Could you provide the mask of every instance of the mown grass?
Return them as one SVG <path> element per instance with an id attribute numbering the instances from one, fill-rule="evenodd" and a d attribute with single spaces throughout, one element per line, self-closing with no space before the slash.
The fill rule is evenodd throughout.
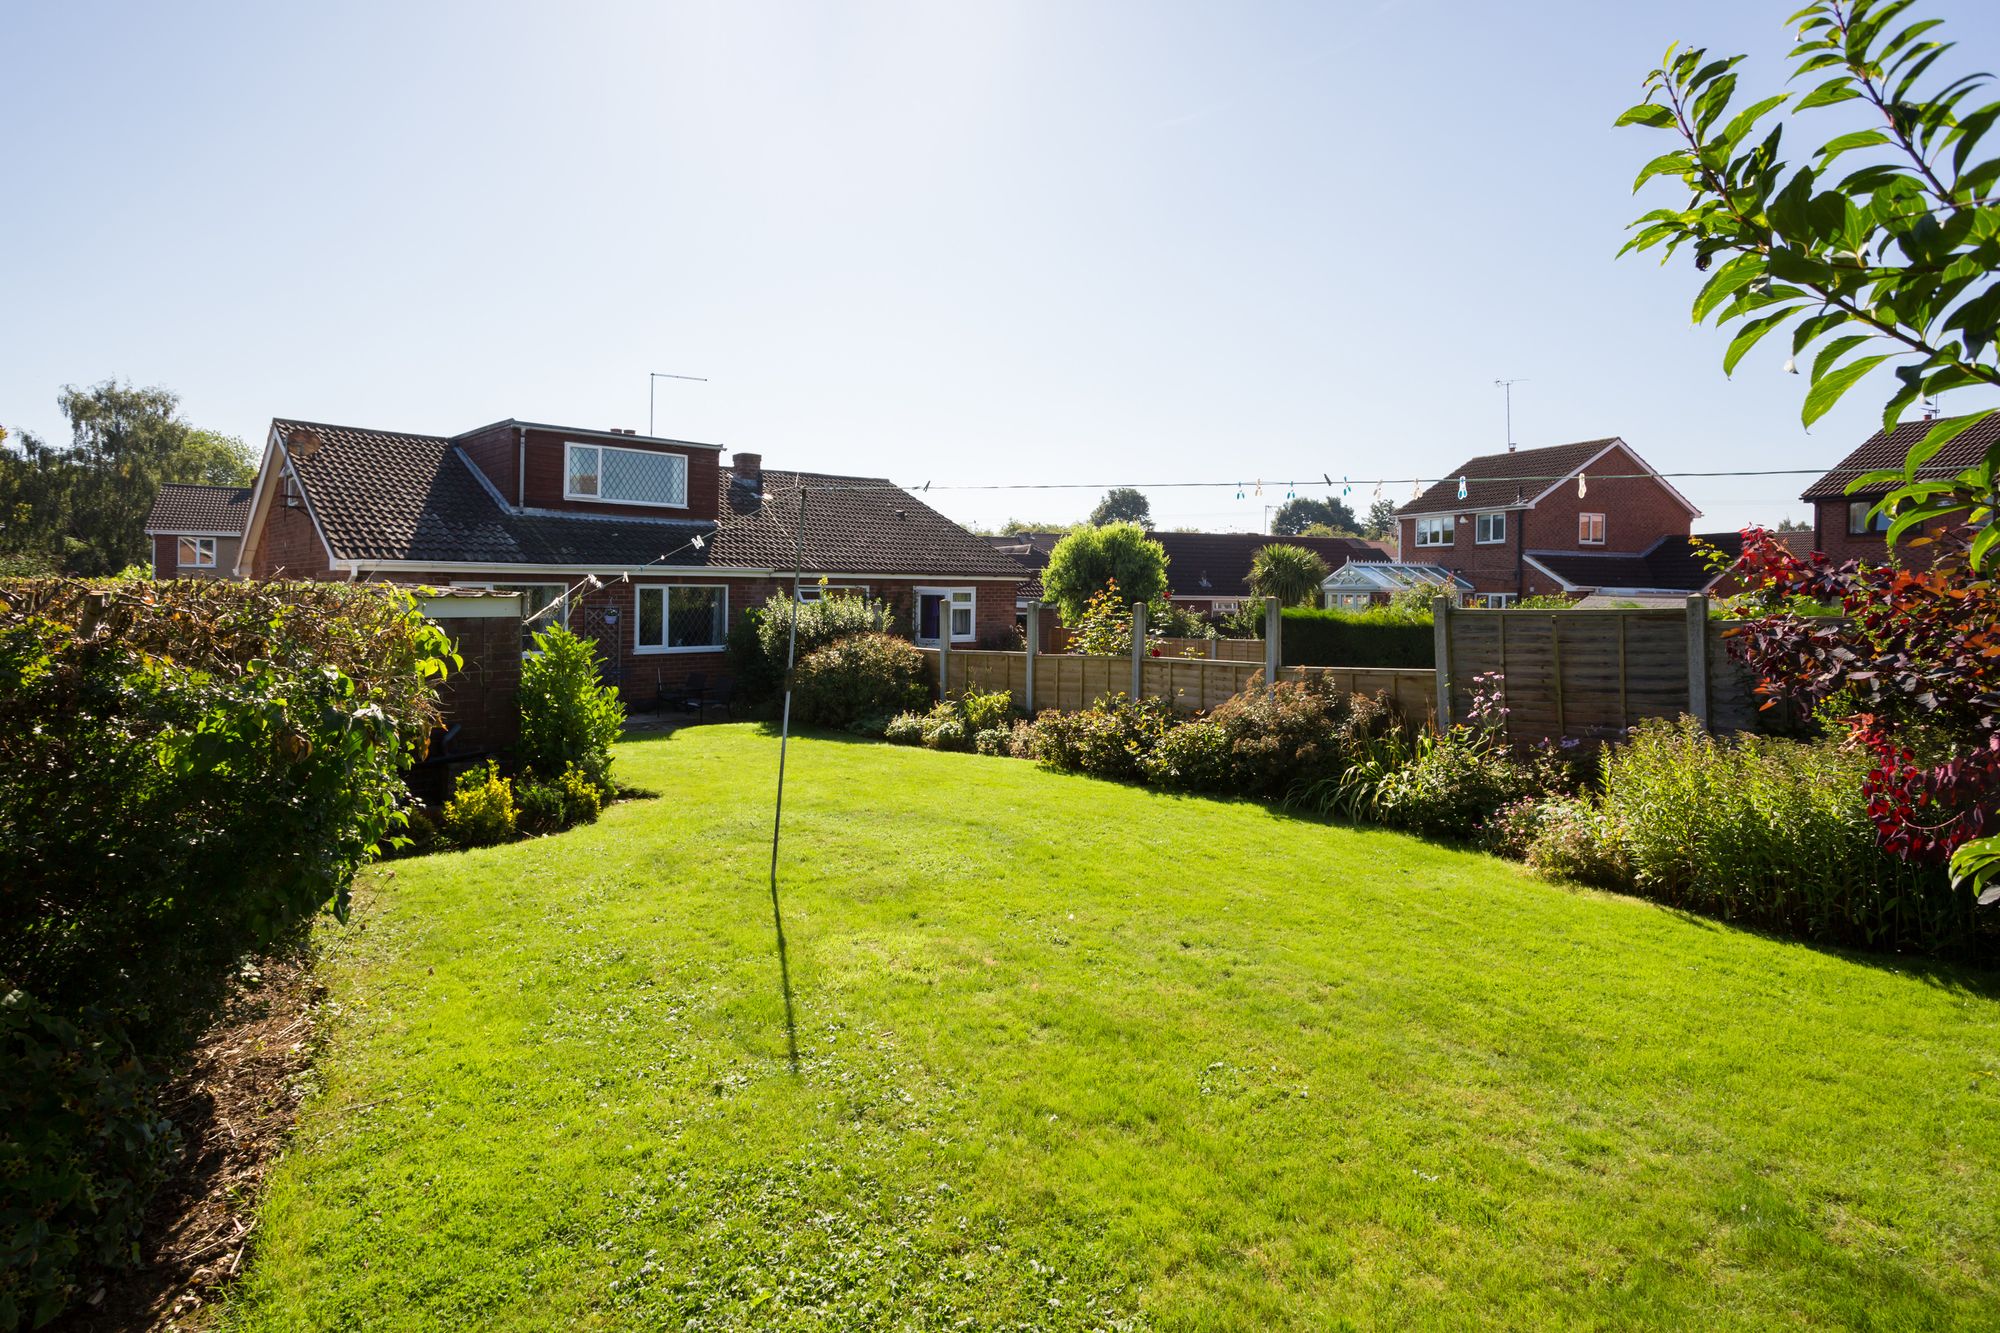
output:
<path id="1" fill-rule="evenodd" d="M 336 1016 L 292 1155 L 273 1173 L 255 1259 L 225 1321 L 232 1328 L 678 1328 L 1976 1327 L 2000 1319 L 2000 1005 L 1989 979 L 1833 955 L 1684 917 L 1636 900 L 1555 889 L 1494 858 L 1228 804 L 1043 773 L 1024 763 L 822 739 L 794 742 L 782 879 L 802 1064 L 790 1072 L 765 876 L 776 743 L 752 726 L 712 726 L 622 745 L 622 777 L 664 793 L 562 837 L 406 863 L 372 876 L 351 925 L 320 931 Z"/>

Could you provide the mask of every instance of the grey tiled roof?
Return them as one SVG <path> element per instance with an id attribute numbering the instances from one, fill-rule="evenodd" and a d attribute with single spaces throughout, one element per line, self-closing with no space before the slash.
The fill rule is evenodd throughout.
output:
<path id="1" fill-rule="evenodd" d="M 242 534 L 244 530 L 251 488 L 168 482 L 159 488 L 145 524 L 145 531 L 167 533 Z"/>
<path id="2" fill-rule="evenodd" d="M 1909 449 L 1920 442 L 1938 422 L 1922 420 L 1902 423 L 1892 432 L 1877 432 L 1803 492 L 1800 498 L 1808 502 L 1845 497 L 1847 484 L 1862 474 L 1881 469 L 1902 467 Z M 1919 469 L 1919 477 L 1932 478 L 1952 476 L 1978 463 L 1989 448 L 2000 442 L 2000 414 L 1993 414 L 1960 434 L 1945 445 Z M 1871 498 L 1886 494 L 1891 487 L 1877 487 L 1867 492 Z"/>
<path id="3" fill-rule="evenodd" d="M 972 577 L 1019 577 L 1023 567 L 885 479 L 763 469 L 761 491 L 735 481 L 732 468 L 719 470 L 718 522 L 509 510 L 448 438 L 280 420 L 275 423 L 336 558 L 358 560 L 625 567 L 657 563 L 666 568 L 790 569 L 797 555 L 800 488 L 806 491 L 805 571 Z"/>
<path id="4" fill-rule="evenodd" d="M 1437 482 L 1397 511 L 1402 515 L 1438 513 L 1525 504 L 1619 440 L 1613 437 L 1560 445 L 1478 456 L 1463 462 L 1447 479 Z M 1460 477 L 1467 480 L 1467 495 L 1463 500 L 1457 496 Z"/>

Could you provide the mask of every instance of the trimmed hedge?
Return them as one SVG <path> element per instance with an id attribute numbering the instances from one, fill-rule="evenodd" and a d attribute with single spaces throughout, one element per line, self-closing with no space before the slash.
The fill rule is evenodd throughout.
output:
<path id="1" fill-rule="evenodd" d="M 1400 613 L 1388 611 L 1351 612 L 1334 609 L 1293 608 L 1283 611 L 1282 643 L 1283 665 L 1371 668 L 1431 668 L 1435 666 L 1434 631 L 1430 620 L 1413 621 Z"/>

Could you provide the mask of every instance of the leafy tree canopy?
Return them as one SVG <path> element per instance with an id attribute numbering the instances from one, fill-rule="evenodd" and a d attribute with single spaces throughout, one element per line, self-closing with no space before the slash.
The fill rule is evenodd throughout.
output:
<path id="1" fill-rule="evenodd" d="M 1259 597 L 1276 597 L 1286 606 L 1312 605 L 1317 602 L 1321 584 L 1330 572 L 1326 562 L 1316 553 L 1301 547 L 1274 543 L 1260 548 L 1253 557 L 1249 578 L 1250 589 Z"/>
<path id="2" fill-rule="evenodd" d="M 254 457 L 241 440 L 195 427 L 178 416 L 178 397 L 164 388 L 142 388 L 109 381 L 88 388 L 66 387 L 58 400 L 73 434 L 67 447 L 52 446 L 24 431 L 17 448 L 0 449 L 0 554 L 43 562 L 76 575 L 106 575 L 147 559 L 144 519 L 161 484 L 171 482 L 244 485 L 254 476 Z"/>
<path id="3" fill-rule="evenodd" d="M 1123 522 L 1075 529 L 1056 544 L 1041 577 L 1045 599 L 1057 606 L 1066 625 L 1078 623 L 1091 597 L 1114 580 L 1126 601 L 1150 601 L 1164 593 L 1166 587 L 1167 557 L 1163 545 L 1148 538 L 1137 523 Z"/>
<path id="4" fill-rule="evenodd" d="M 1392 499 L 1385 498 L 1372 501 L 1361 533 L 1370 539 L 1383 540 L 1395 537 L 1398 531 L 1397 506 Z"/>
<path id="5" fill-rule="evenodd" d="M 1090 515 L 1089 521 L 1092 527 L 1124 522 L 1136 524 L 1143 528 L 1151 526 L 1152 521 L 1149 501 L 1143 493 L 1133 488 L 1123 487 L 1109 490 Z"/>
<path id="6" fill-rule="evenodd" d="M 1287 501 L 1277 509 L 1272 522 L 1272 531 L 1279 535 L 1305 535 L 1305 528 L 1315 524 L 1323 525 L 1332 530 L 1331 535 L 1356 535 L 1359 530 L 1358 522 L 1351 508 L 1342 500 L 1331 497 L 1323 500 L 1299 497 Z"/>

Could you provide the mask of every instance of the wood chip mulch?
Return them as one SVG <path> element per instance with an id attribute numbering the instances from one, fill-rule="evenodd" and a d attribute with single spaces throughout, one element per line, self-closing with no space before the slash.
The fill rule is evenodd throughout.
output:
<path id="1" fill-rule="evenodd" d="M 162 1107 L 184 1135 L 184 1157 L 154 1200 L 141 1241 L 142 1265 L 132 1272 L 107 1276 L 103 1290 L 49 1327 L 61 1333 L 131 1333 L 137 1329 L 179 1333 L 211 1325 L 203 1313 L 247 1263 L 264 1176 L 287 1142 L 305 1088 L 300 1077 L 310 1066 L 315 1009 L 324 995 L 303 958 L 264 960 L 251 970 L 222 1018 L 198 1043 L 187 1071 L 166 1088 Z"/>

